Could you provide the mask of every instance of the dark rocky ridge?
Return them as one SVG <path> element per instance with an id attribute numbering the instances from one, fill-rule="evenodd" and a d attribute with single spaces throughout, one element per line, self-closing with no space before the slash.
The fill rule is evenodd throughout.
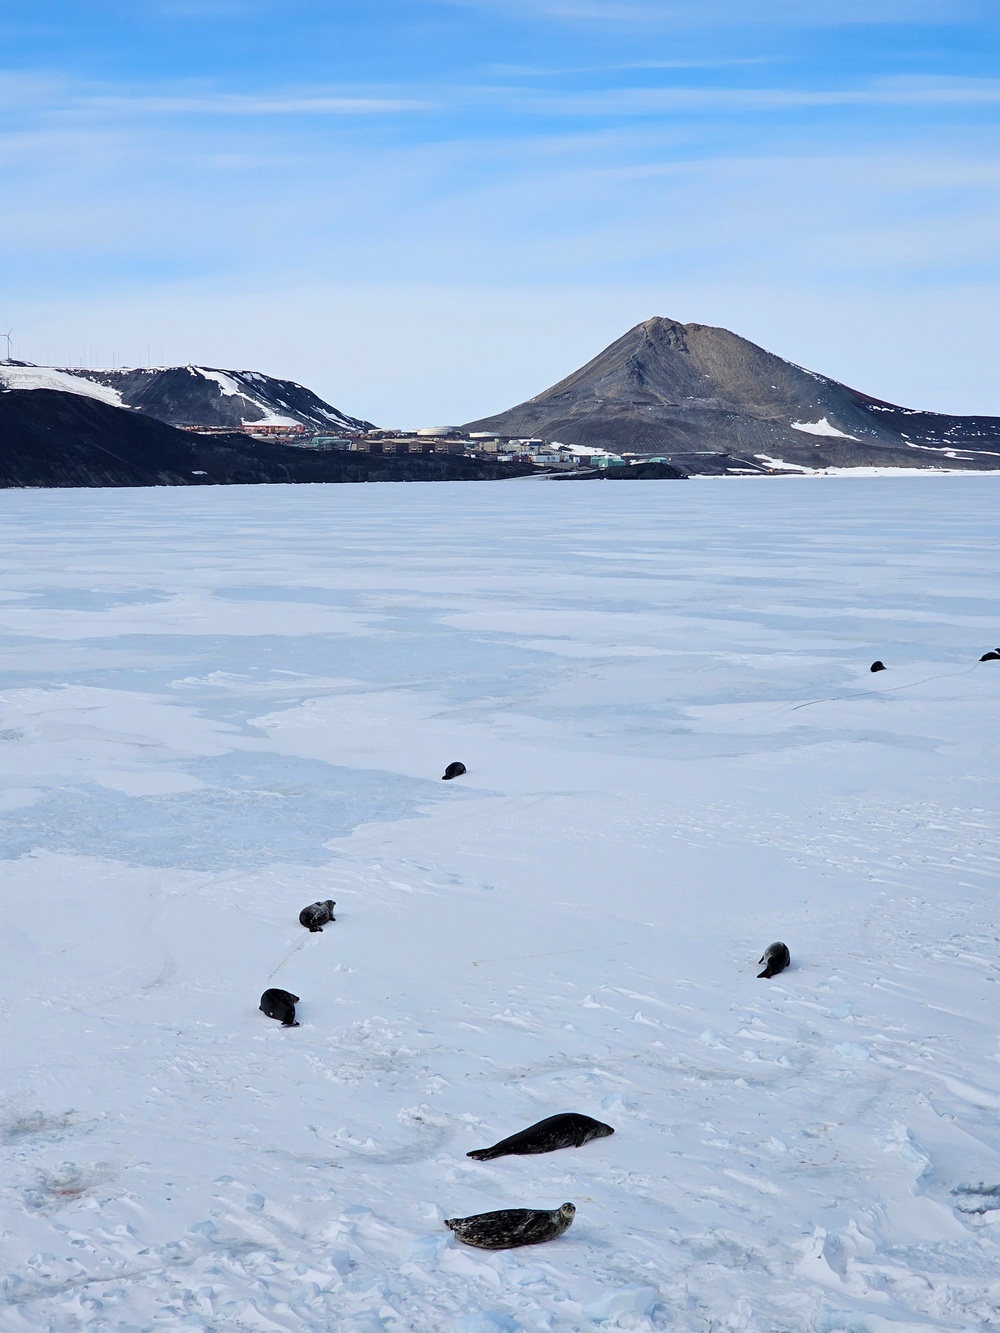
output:
<path id="1" fill-rule="evenodd" d="M 372 423 L 344 414 L 296 382 L 276 379 L 258 372 L 219 370 L 210 367 L 184 366 L 163 368 L 96 370 L 64 369 L 62 373 L 109 387 L 120 393 L 123 405 L 175 426 L 193 425 L 225 428 L 264 423 L 275 416 L 322 431 L 372 429 Z"/>
<path id="2" fill-rule="evenodd" d="M 616 481 L 620 480 L 627 481 L 675 479 L 686 479 L 690 474 L 677 466 L 657 461 L 638 462 L 628 467 L 581 468 L 565 472 L 553 473 L 552 480 L 558 481 Z"/>
<path id="3" fill-rule="evenodd" d="M 533 473 L 530 465 L 507 465 L 451 456 L 409 457 L 319 451 L 249 439 L 246 435 L 198 436 L 128 409 L 116 407 L 82 395 L 48 389 L 0 390 L 0 487 L 112 487 L 133 486 L 383 481 L 488 480 Z"/>
<path id="4" fill-rule="evenodd" d="M 583 367 L 539 395 L 502 413 L 465 424 L 466 429 L 667 457 L 686 472 L 767 471 L 771 458 L 809 468 L 871 466 L 1000 469 L 1000 418 L 947 415 L 909 410 L 874 398 L 788 362 L 725 329 L 654 318 L 634 327 Z M 822 435 L 795 429 L 791 423 L 818 424 Z"/>

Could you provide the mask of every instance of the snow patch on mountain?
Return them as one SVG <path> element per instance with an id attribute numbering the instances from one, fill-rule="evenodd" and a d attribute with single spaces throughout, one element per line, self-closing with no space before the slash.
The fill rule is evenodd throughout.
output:
<path id="1" fill-rule="evenodd" d="M 46 389 L 73 393 L 98 400 L 117 407 L 127 406 L 123 402 L 121 393 L 112 387 L 89 379 L 81 379 L 74 373 L 49 367 L 26 365 L 6 365 L 0 365 L 0 384 L 9 389 L 24 390 Z"/>
<path id="2" fill-rule="evenodd" d="M 257 371 L 239 371 L 194 365 L 167 367 L 44 370 L 33 366 L 32 371 L 63 377 L 55 387 L 100 398 L 110 391 L 117 396 L 103 400 L 130 407 L 173 426 L 198 426 L 239 429 L 256 426 L 304 426 L 311 430 L 327 431 L 331 428 L 350 431 L 370 429 L 372 423 L 341 412 L 304 386 L 293 381 L 277 379 Z"/>
<path id="3" fill-rule="evenodd" d="M 187 368 L 207 380 L 213 381 L 219 385 L 223 394 L 227 396 L 241 396 L 241 389 L 231 376 L 220 371 L 208 369 L 197 366 L 191 366 Z"/>
<path id="4" fill-rule="evenodd" d="M 811 435 L 857 441 L 857 437 L 846 433 L 833 426 L 824 415 L 816 422 L 811 423 L 795 421 L 790 423 L 791 428 Z"/>
<path id="5" fill-rule="evenodd" d="M 251 407 L 252 415 L 242 417 L 241 424 L 245 426 L 293 426 L 305 424 L 296 416 L 267 409 L 266 402 L 272 401 L 272 396 L 268 394 L 267 377 L 246 372 L 228 372 L 192 365 L 187 368 L 190 372 L 218 385 L 223 396 L 240 399 Z M 260 381 L 260 387 L 247 389 L 246 380 Z M 345 419 L 334 411 L 331 417 L 344 425 Z M 288 403 L 278 398 L 279 407 L 288 408 Z M 256 414 L 263 408 L 263 415 Z"/>
<path id="6" fill-rule="evenodd" d="M 804 466 L 790 463 L 763 453 L 757 453 L 754 457 L 764 462 L 772 469 L 797 473 L 806 473 L 814 470 Z"/>

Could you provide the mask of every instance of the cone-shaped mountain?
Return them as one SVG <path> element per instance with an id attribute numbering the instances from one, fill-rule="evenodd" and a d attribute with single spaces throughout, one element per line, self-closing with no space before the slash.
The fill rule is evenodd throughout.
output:
<path id="1" fill-rule="evenodd" d="M 692 471 L 718 471 L 718 455 L 762 471 L 775 460 L 807 467 L 876 465 L 917 467 L 1000 468 L 1000 418 L 954 416 L 910 410 L 871 397 L 783 359 L 725 329 L 655 317 L 635 326 L 583 367 L 530 400 L 494 416 L 467 423 L 464 429 L 515 437 L 536 437 L 568 444 L 670 457 Z"/>

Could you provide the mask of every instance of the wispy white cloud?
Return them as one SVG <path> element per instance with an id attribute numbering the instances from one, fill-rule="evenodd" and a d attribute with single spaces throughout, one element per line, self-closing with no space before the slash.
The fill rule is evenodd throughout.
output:
<path id="1" fill-rule="evenodd" d="M 857 24 L 958 22 L 995 17 L 995 7 L 987 0 L 790 0 L 698 0 L 436 0 L 440 4 L 471 9 L 492 10 L 527 18 L 607 25 L 636 25 L 664 29 L 677 28 L 748 27 L 782 25 L 798 29 Z"/>
<path id="2" fill-rule="evenodd" d="M 127 7 L 132 10 L 138 5 L 151 13 L 173 19 L 188 20 L 238 19 L 245 20 L 278 8 L 287 8 L 287 4 L 281 4 L 279 0 L 131 0 Z"/>
<path id="3" fill-rule="evenodd" d="M 126 117 L 137 114 L 225 116 L 368 116 L 425 111 L 435 106 L 432 98 L 368 89 L 361 91 L 306 85 L 300 87 L 260 89 L 250 92 L 233 92 L 187 81 L 165 81 L 159 89 L 101 85 L 54 74 L 0 71 L 0 111 L 10 114 L 25 113 L 91 112 Z"/>
<path id="4" fill-rule="evenodd" d="M 434 112 L 459 114 L 490 108 L 541 117 L 626 119 L 689 114 L 741 116 L 746 113 L 858 107 L 987 108 L 1000 105 L 1000 79 L 910 76 L 872 80 L 855 86 L 793 87 L 776 85 L 620 87 L 565 91 L 500 80 L 474 84 L 455 82 L 360 93 L 312 88 L 261 89 L 250 94 L 174 85 L 157 91 L 121 89 L 115 91 L 53 79 L 0 77 L 0 106 L 9 112 L 89 114 L 124 123 L 134 116 L 178 116 L 216 118 L 279 117 L 372 117 Z"/>
<path id="5" fill-rule="evenodd" d="M 79 97 L 76 107 L 101 112 L 131 114 L 179 114 L 217 116 L 364 116 L 430 110 L 434 104 L 428 100 L 398 97 L 375 97 L 320 94 L 248 94 L 217 93 L 205 95 L 97 95 Z"/>
<path id="6" fill-rule="evenodd" d="M 574 66 L 539 66 L 508 64 L 486 65 L 486 72 L 495 76 L 522 77 L 568 77 L 581 75 L 662 70 L 711 70 L 761 66 L 773 63 L 774 57 L 753 57 L 698 59 L 657 60 L 643 60 Z"/>
<path id="7" fill-rule="evenodd" d="M 902 77 L 878 80 L 859 87 L 800 88 L 788 87 L 700 87 L 614 88 L 591 92 L 556 92 L 527 88 L 495 88 L 491 90 L 496 97 L 517 99 L 534 111 L 567 116 L 645 116 L 675 112 L 743 112 L 831 107 L 950 106 L 988 106 L 1000 104 L 1000 79 L 973 78 L 959 79 Z"/>

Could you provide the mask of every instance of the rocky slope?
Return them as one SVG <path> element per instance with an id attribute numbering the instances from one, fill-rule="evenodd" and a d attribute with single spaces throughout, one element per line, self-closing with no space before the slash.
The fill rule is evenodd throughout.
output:
<path id="1" fill-rule="evenodd" d="M 788 362 L 724 329 L 654 317 L 633 328 L 584 366 L 535 398 L 498 414 L 469 423 L 463 429 L 542 438 L 567 443 L 665 456 L 688 472 L 759 471 L 836 466 L 943 467 L 954 469 L 1000 469 L 1000 418 L 954 416 L 909 410 L 874 398 Z"/>
<path id="2" fill-rule="evenodd" d="M 143 414 L 175 426 L 194 425 L 237 429 L 249 425 L 302 425 L 323 431 L 370 429 L 372 423 L 344 414 L 296 382 L 276 379 L 255 371 L 235 371 L 196 366 L 101 370 L 61 369 L 6 363 L 0 365 L 0 383 L 15 389 L 51 388 L 75 393 L 139 411 Z"/>
<path id="3" fill-rule="evenodd" d="M 531 473 L 531 466 L 488 463 L 462 457 L 401 457 L 318 451 L 251 439 L 244 435 L 200 436 L 89 396 L 41 388 L 32 390 L 0 390 L 0 487 L 103 487 L 291 482 L 329 482 L 491 479 Z"/>

